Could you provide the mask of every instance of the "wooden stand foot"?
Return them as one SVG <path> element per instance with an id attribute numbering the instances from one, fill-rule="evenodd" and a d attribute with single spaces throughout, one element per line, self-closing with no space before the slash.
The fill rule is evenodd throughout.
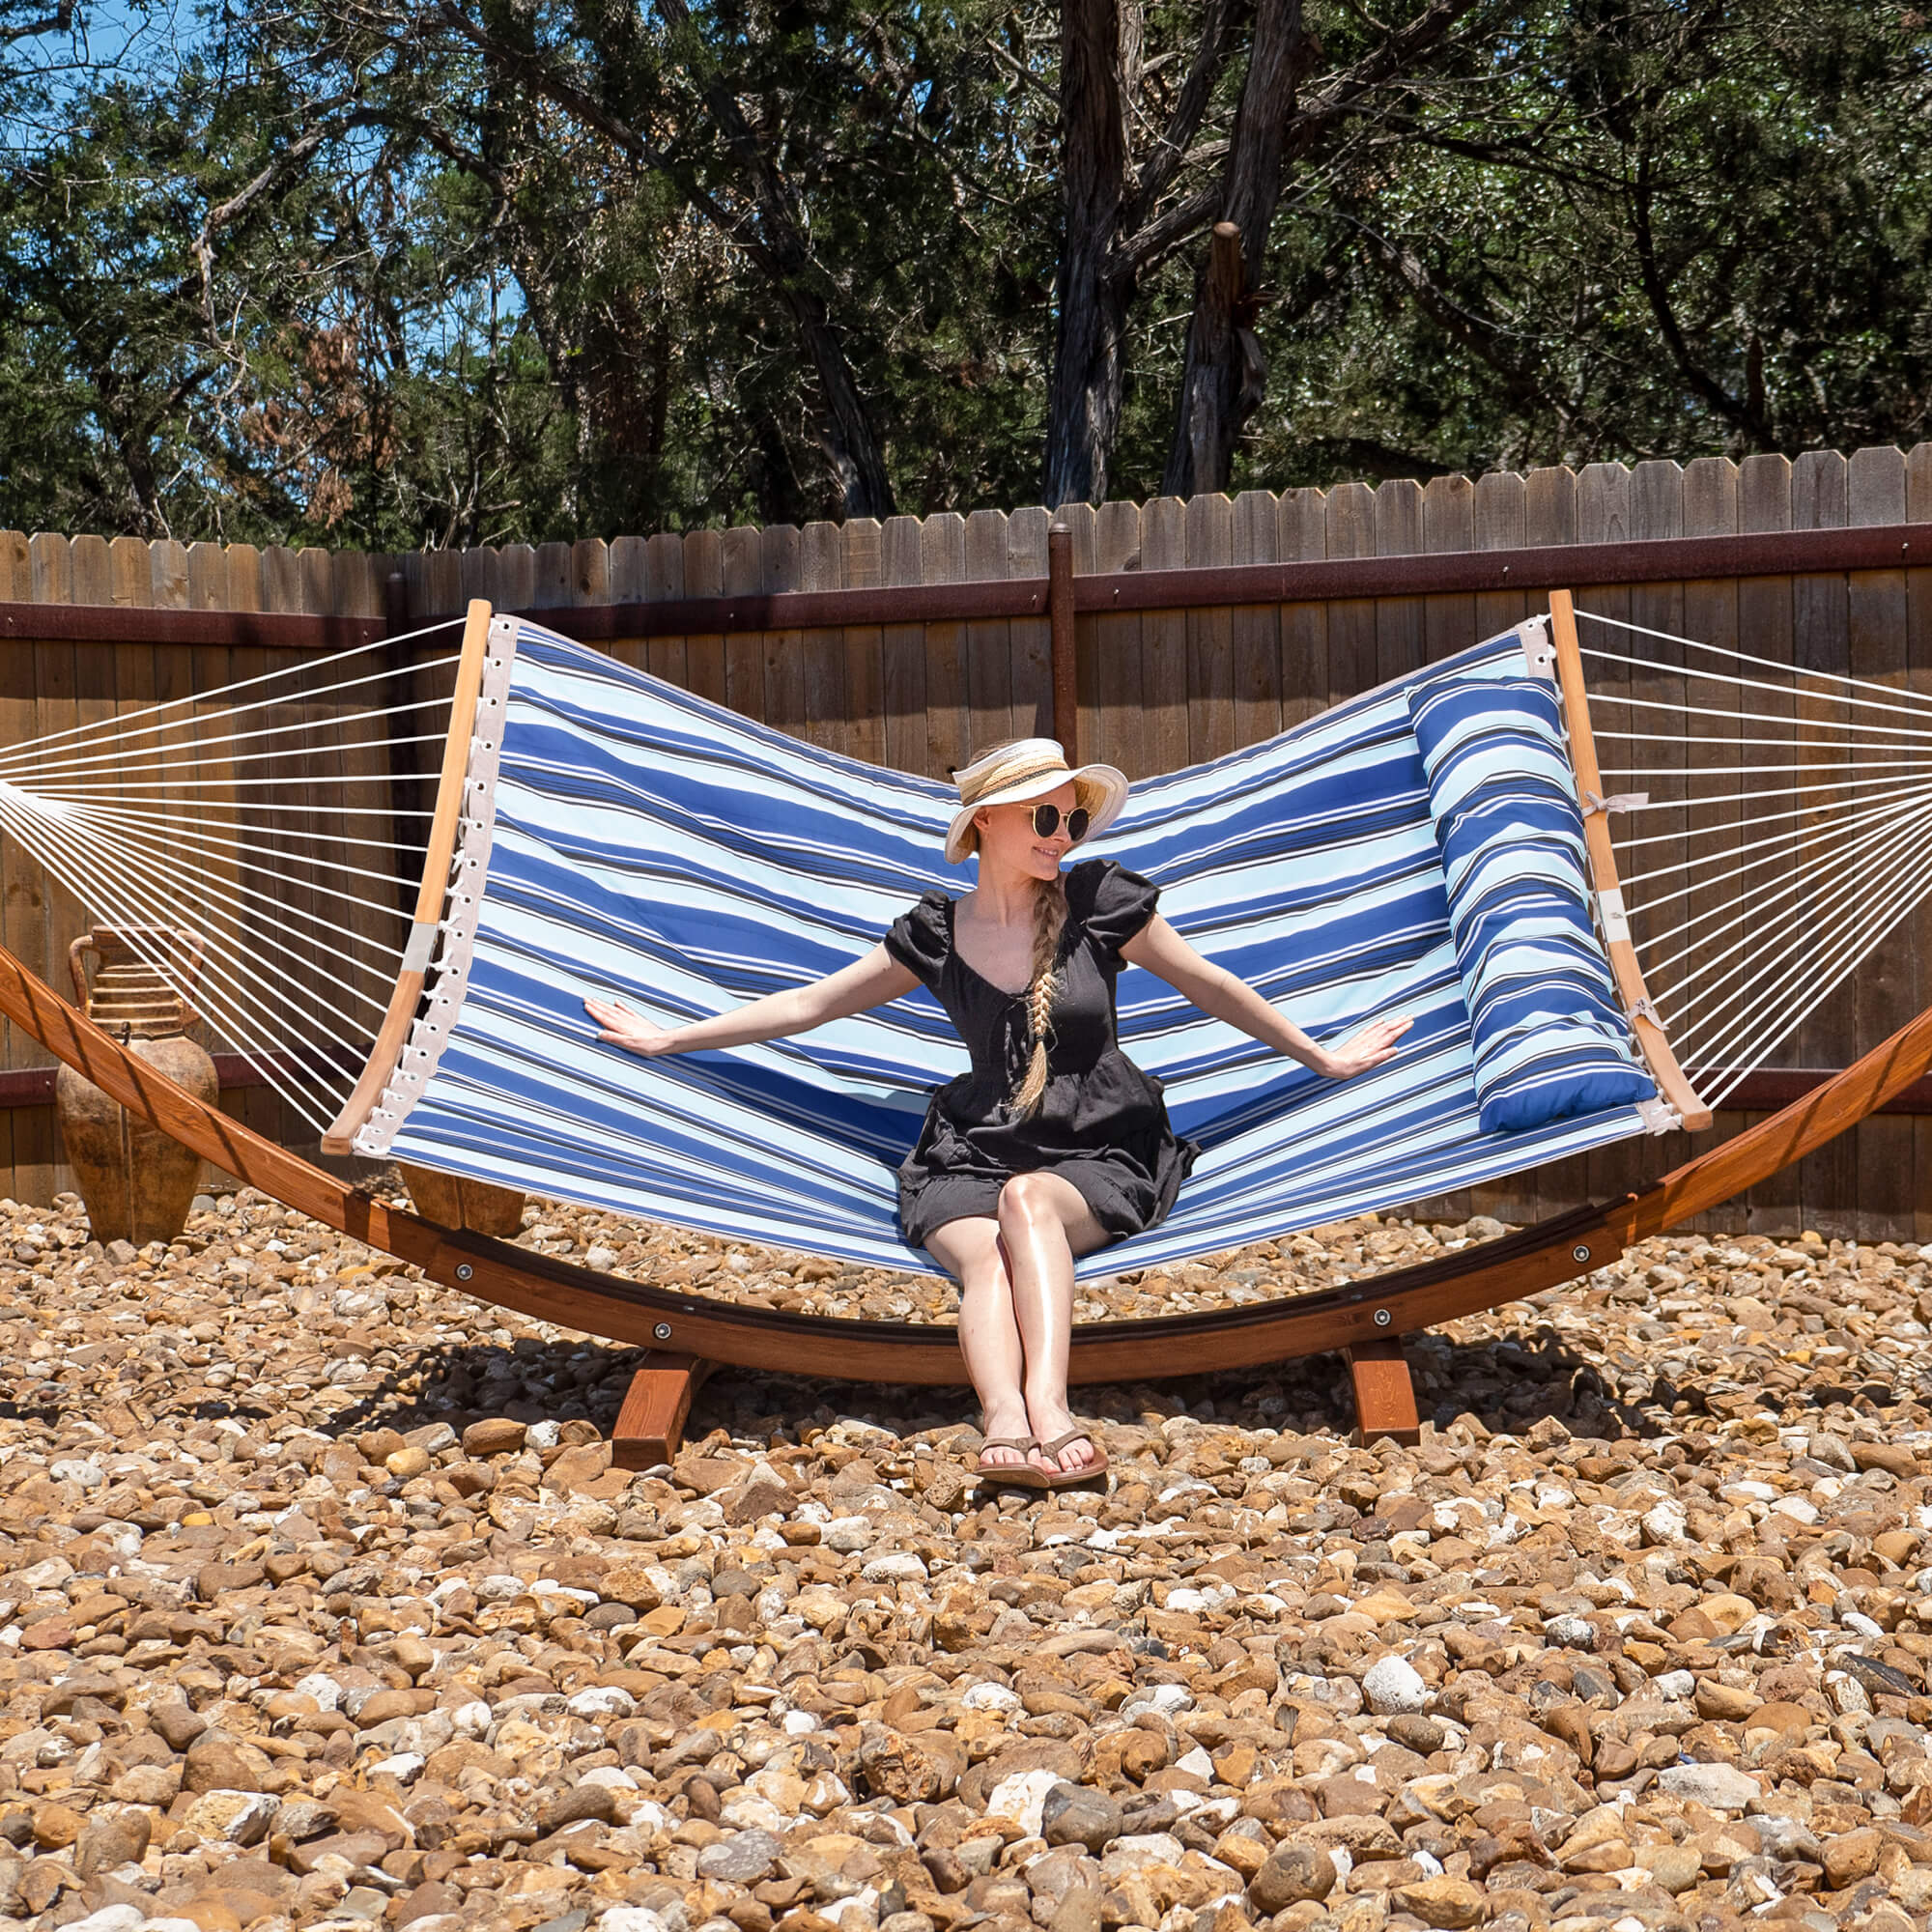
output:
<path id="1" fill-rule="evenodd" d="M 647 1352 L 635 1374 L 611 1437 L 612 1465 L 633 1471 L 674 1461 L 694 1398 L 716 1368 L 712 1362 L 686 1354 L 653 1350 Z"/>
<path id="2" fill-rule="evenodd" d="M 1366 1445 L 1386 1436 L 1406 1447 L 1420 1441 L 1420 1424 L 1412 1381 L 1400 1340 L 1392 1337 L 1356 1346 L 1344 1351 L 1350 1370 L 1362 1442 Z"/>

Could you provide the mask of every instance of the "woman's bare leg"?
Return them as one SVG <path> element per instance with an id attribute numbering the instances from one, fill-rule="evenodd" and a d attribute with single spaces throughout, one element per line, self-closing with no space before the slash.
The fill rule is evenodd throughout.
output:
<path id="1" fill-rule="evenodd" d="M 998 1219 L 1010 1273 L 1012 1303 L 1025 1356 L 1024 1390 L 1031 1430 L 1045 1443 L 1075 1425 L 1066 1398 L 1075 1257 L 1103 1245 L 1108 1236 L 1072 1182 L 1044 1170 L 1014 1176 L 1001 1191 Z M 1094 1444 L 1080 1435 L 1051 1459 L 1037 1454 L 1035 1461 L 1041 1469 L 1070 1474 L 1097 1461 Z"/>
<path id="2" fill-rule="evenodd" d="M 1031 1434 L 1023 1386 L 1024 1354 L 1008 1266 L 1002 1248 L 999 1221 L 991 1217 L 963 1217 L 944 1224 L 929 1236 L 926 1248 L 961 1284 L 959 1339 L 969 1377 L 981 1403 L 983 1435 L 1019 1439 Z M 1025 1466 L 1028 1459 L 1016 1449 L 994 1449 L 980 1459 L 986 1466 Z"/>

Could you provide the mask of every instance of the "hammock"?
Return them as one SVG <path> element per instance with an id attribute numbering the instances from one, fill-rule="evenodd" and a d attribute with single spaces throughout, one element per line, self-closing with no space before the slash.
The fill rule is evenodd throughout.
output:
<path id="1" fill-rule="evenodd" d="M 964 1051 L 924 991 L 787 1041 L 648 1062 L 597 1042 L 581 1002 L 609 994 L 671 1025 L 832 972 L 861 955 L 923 890 L 971 887 L 938 858 L 951 788 L 854 761 L 768 729 L 526 621 L 482 614 L 459 654 L 417 667 L 417 679 L 453 669 L 457 693 L 396 703 L 391 670 L 334 659 L 0 755 L 0 826 L 109 923 L 191 926 L 208 954 L 197 1003 L 332 1145 L 745 1240 L 887 1266 L 930 1266 L 895 1235 L 893 1170 L 914 1139 L 930 1087 L 963 1068 Z M 1559 696 L 1547 619 L 1538 619 L 1229 757 L 1139 783 L 1122 818 L 1093 849 L 1152 878 L 1177 928 L 1326 1041 L 1394 1012 L 1416 1022 L 1393 1062 L 1350 1083 L 1321 1081 L 1130 968 L 1119 982 L 1122 1046 L 1164 1086 L 1176 1128 L 1205 1151 L 1165 1224 L 1083 1260 L 1085 1277 L 1159 1264 L 1469 1185 L 1638 1134 L 1692 1123 L 1830 991 L 1926 888 L 1928 790 L 1913 774 L 1932 719 L 1913 695 L 1714 653 L 1710 669 L 1634 657 L 1625 626 L 1580 652 L 1606 666 L 1631 728 L 1597 733 L 1666 763 L 1599 774 L 1578 683 Z M 413 742 L 445 744 L 444 810 L 404 804 L 383 762 Z M 393 898 L 396 858 L 420 849 L 429 824 L 429 861 L 413 913 Z M 1703 703 L 1698 680 L 1778 694 L 1760 716 Z M 1671 754 L 1715 716 L 1727 765 Z M 1625 836 L 1621 883 L 1608 845 L 1609 809 L 1662 828 Z M 448 732 L 398 733 L 404 713 L 448 709 Z M 1673 793 L 1599 796 L 1624 776 L 1672 781 Z M 1712 647 L 1662 639 L 1673 658 Z"/>

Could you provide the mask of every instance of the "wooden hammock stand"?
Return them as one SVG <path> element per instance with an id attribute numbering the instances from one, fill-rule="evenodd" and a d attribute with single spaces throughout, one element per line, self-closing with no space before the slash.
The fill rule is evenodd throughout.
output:
<path id="1" fill-rule="evenodd" d="M 619 1466 L 644 1468 L 675 1455 L 694 1394 L 715 1367 L 726 1365 L 838 1380 L 949 1386 L 964 1380 L 957 1342 L 951 1328 L 812 1317 L 724 1303 L 605 1275 L 384 1205 L 194 1097 L 129 1053 L 6 951 L 0 948 L 0 1012 L 134 1114 L 240 1179 L 335 1230 L 417 1266 L 428 1279 L 530 1317 L 646 1349 L 612 1435 Z M 1932 1008 L 1839 1073 L 1763 1122 L 1630 1195 L 1568 1211 L 1513 1234 L 1429 1263 L 1277 1302 L 1155 1319 L 1076 1324 L 1069 1373 L 1075 1384 L 1138 1381 L 1255 1367 L 1337 1350 L 1349 1360 L 1362 1439 L 1416 1440 L 1420 1422 L 1401 1337 L 1435 1324 L 1520 1300 L 1608 1264 L 1632 1245 L 1663 1233 L 1778 1172 L 1873 1113 L 1932 1069 Z M 451 753 L 445 760 L 417 920 L 433 928 L 454 837 L 469 732 L 491 611 L 472 605 L 460 668 Z M 1596 776 L 1568 593 L 1551 595 L 1553 641 L 1580 783 L 1593 792 Z M 1644 992 L 1626 930 L 1616 930 L 1616 877 L 1602 814 L 1586 820 L 1593 872 L 1620 993 L 1633 1010 Z M 1710 1117 L 1647 1019 L 1636 1030 L 1662 1092 L 1690 1127 Z M 423 983 L 420 961 L 406 970 L 377 1050 L 391 1067 Z M 326 1143 L 343 1147 L 382 1090 L 367 1074 Z"/>

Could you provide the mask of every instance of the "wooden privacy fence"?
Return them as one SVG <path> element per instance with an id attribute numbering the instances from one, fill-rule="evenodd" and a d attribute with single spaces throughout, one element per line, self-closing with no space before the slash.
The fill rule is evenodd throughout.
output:
<path id="1" fill-rule="evenodd" d="M 772 725 L 850 755 L 941 778 L 988 742 L 1050 729 L 1137 777 L 1226 753 L 1519 621 L 1566 585 L 1585 610 L 1717 644 L 1932 692 L 1932 443 L 1914 448 L 1547 469 L 1172 500 L 726 530 L 396 556 L 0 533 L 0 747 L 228 682 L 298 655 L 393 637 L 486 597 Z M 1906 1239 L 1931 1237 L 1932 1097 L 1917 1094 L 1713 1218 L 1714 1226 Z M 1932 910 L 1923 910 L 1737 1094 L 1710 1131 L 1725 1137 L 1870 1046 L 1932 998 Z M 1433 1207 L 1520 1221 L 1630 1186 L 1687 1153 L 1673 1143 L 1627 1143 Z M 12 1037 L 0 1056 L 0 1190 L 42 1202 L 68 1182 L 54 1141 L 45 1054 Z M 50 979 L 86 916 L 0 838 L 0 931 L 10 949 Z M 231 1056 L 229 1106 L 265 1132 L 313 1142 Z M 400 753 L 387 775 L 412 781 L 416 768 Z"/>

